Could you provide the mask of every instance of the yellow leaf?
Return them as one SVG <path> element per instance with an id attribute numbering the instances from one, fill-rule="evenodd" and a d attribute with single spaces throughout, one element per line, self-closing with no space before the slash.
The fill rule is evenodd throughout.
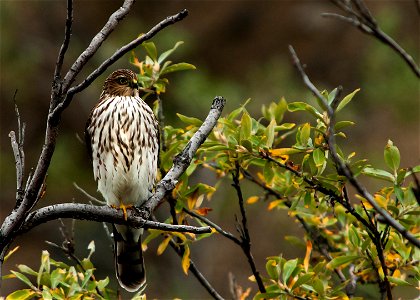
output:
<path id="1" fill-rule="evenodd" d="M 188 245 L 185 245 L 184 252 L 182 259 L 182 268 L 185 274 L 188 275 L 188 270 L 190 266 L 190 250 Z"/>
<path id="2" fill-rule="evenodd" d="M 310 240 L 307 240 L 306 245 L 306 254 L 304 260 L 304 268 L 306 272 L 308 271 L 309 263 L 312 250 L 312 244 Z"/>
<path id="3" fill-rule="evenodd" d="M 158 247 L 157 251 L 157 255 L 160 255 L 164 252 L 168 245 L 170 240 L 171 240 L 171 237 L 169 236 L 167 236 L 160 244 Z"/>
<path id="4" fill-rule="evenodd" d="M 16 246 L 16 247 L 8 252 L 4 259 L 4 261 L 7 261 L 8 258 L 19 249 L 20 246 Z"/>
<path id="5" fill-rule="evenodd" d="M 181 239 L 183 243 L 184 242 L 188 239 L 186 237 L 183 233 L 177 232 L 171 232 L 171 234 Z"/>
<path id="6" fill-rule="evenodd" d="M 271 201 L 269 205 L 268 206 L 268 210 L 270 211 L 279 205 L 283 200 L 279 199 L 277 200 Z"/>
<path id="7" fill-rule="evenodd" d="M 250 294 L 251 290 L 251 288 L 247 288 L 247 290 L 241 294 L 239 299 L 241 300 L 245 300 Z"/>
<path id="8" fill-rule="evenodd" d="M 253 275 L 252 275 L 248 277 L 248 281 L 249 280 L 252 282 L 256 282 L 255 276 Z"/>
<path id="9" fill-rule="evenodd" d="M 256 203 L 259 199 L 259 197 L 257 196 L 252 196 L 247 199 L 247 203 L 250 204 Z"/>
<path id="10" fill-rule="evenodd" d="M 270 155 L 275 157 L 282 156 L 287 156 L 293 154 L 300 153 L 303 151 L 298 149 L 292 148 L 277 148 L 279 149 L 275 149 L 269 150 Z"/>

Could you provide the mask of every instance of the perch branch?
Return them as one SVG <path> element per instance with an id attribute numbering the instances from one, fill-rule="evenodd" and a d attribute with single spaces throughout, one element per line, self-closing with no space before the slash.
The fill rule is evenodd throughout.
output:
<path id="1" fill-rule="evenodd" d="M 329 0 L 345 12 L 350 15 L 349 17 L 333 13 L 327 13 L 321 14 L 325 17 L 331 17 L 348 23 L 356 27 L 362 32 L 373 36 L 381 42 L 388 46 L 396 52 L 407 64 L 416 76 L 420 79 L 420 69 L 412 57 L 394 40 L 384 32 L 381 29 L 377 24 L 375 19 L 366 5 L 363 0 Z"/>
<path id="2" fill-rule="evenodd" d="M 62 81 L 59 76 L 55 77 L 52 83 L 51 98 L 44 142 L 36 167 L 26 186 L 22 200 L 15 208 L 5 219 L 0 228 L 0 265 L 2 264 L 9 245 L 13 240 L 16 234 L 25 221 L 30 211 L 37 203 L 44 190 L 44 186 L 46 175 L 54 152 L 57 139 L 61 113 L 70 103 L 73 94 L 82 90 L 88 86 L 113 63 L 125 53 L 135 46 L 135 41 L 140 43 L 145 40 L 153 36 L 164 28 L 186 17 L 187 11 L 181 11 L 179 19 L 170 17 L 161 22 L 145 35 L 118 50 L 111 58 L 107 60 L 83 82 L 69 95 L 69 89 L 76 76 L 83 68 L 87 62 L 124 16 L 129 12 L 134 0 L 126 0 L 121 8 L 114 12 L 100 32 L 95 36 L 88 47 L 76 60 Z M 67 18 L 64 41 L 59 52 L 56 66 L 55 75 L 59 73 L 60 67 L 70 40 L 72 13 L 72 2 L 68 0 L 67 5 Z"/>
<path id="3" fill-rule="evenodd" d="M 43 223 L 61 218 L 69 218 L 81 220 L 87 220 L 99 222 L 104 222 L 118 224 L 123 224 L 138 228 L 149 228 L 166 231 L 185 232 L 198 233 L 196 234 L 212 232 L 210 227 L 199 227 L 184 225 L 174 225 L 146 220 L 139 216 L 136 211 L 130 210 L 127 211 L 127 220 L 125 220 L 123 212 L 107 206 L 99 206 L 87 204 L 73 203 L 64 203 L 43 207 L 29 214 L 18 233 L 21 234 Z"/>

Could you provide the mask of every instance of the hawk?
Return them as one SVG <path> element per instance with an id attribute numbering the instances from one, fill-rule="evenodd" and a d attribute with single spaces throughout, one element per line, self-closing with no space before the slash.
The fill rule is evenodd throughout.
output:
<path id="1" fill-rule="evenodd" d="M 121 69 L 112 73 L 105 81 L 99 101 L 93 109 L 87 122 L 85 132 L 86 145 L 92 161 L 94 177 L 97 182 L 99 190 L 108 205 L 123 209 L 125 218 L 127 207 L 138 206 L 145 202 L 150 196 L 156 180 L 159 148 L 159 140 L 158 123 L 151 109 L 139 96 L 137 77 L 132 70 Z M 144 230 L 123 225 L 114 225 L 114 247 L 116 276 L 121 286 L 132 293 L 145 284 L 145 270 L 141 244 L 141 236 Z"/>

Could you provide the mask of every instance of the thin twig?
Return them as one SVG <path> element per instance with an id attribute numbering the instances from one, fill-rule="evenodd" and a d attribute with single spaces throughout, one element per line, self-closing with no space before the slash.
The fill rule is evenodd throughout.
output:
<path id="1" fill-rule="evenodd" d="M 213 228 L 219 233 L 231 240 L 236 244 L 239 245 L 241 245 L 241 241 L 231 233 L 224 230 L 218 225 L 203 216 L 200 215 L 186 208 L 183 208 L 183 211 L 192 216 L 200 220 L 200 221 Z"/>
<path id="2" fill-rule="evenodd" d="M 375 19 L 366 5 L 363 0 L 331 0 L 334 4 L 345 12 L 351 16 L 348 17 L 333 13 L 321 14 L 325 17 L 332 17 L 346 22 L 354 26 L 364 33 L 373 36 L 384 44 L 388 46 L 398 54 L 402 58 L 417 77 L 420 78 L 420 69 L 412 57 L 393 39 L 380 29 Z M 415 0 L 416 2 L 418 11 L 420 12 L 420 7 L 419 0 Z"/>
<path id="3" fill-rule="evenodd" d="M 239 177 L 240 171 L 238 163 L 236 163 L 236 169 L 232 176 L 233 182 L 232 186 L 235 188 L 237 195 L 242 219 L 240 228 L 241 238 L 241 247 L 244 253 L 247 258 L 256 281 L 260 292 L 265 294 L 266 290 L 256 266 L 251 250 L 251 241 L 247 224 L 247 218 L 242 191 L 239 181 Z"/>
<path id="4" fill-rule="evenodd" d="M 194 275 L 200 283 L 214 299 L 221 300 L 225 299 L 214 289 L 214 288 L 206 278 L 198 269 L 194 262 L 190 259 L 190 264 L 189 269 Z M 170 240 L 169 243 L 170 245 L 178 255 L 182 258 L 184 253 L 184 251 L 172 240 Z"/>
<path id="5" fill-rule="evenodd" d="M 94 197 L 87 192 L 79 186 L 78 187 L 77 183 L 73 182 L 73 186 L 89 199 L 91 201 L 97 203 L 95 204 L 104 205 L 106 204 L 106 201 L 100 200 Z"/>
<path id="6" fill-rule="evenodd" d="M 55 69 L 54 74 L 54 78 L 60 78 L 60 76 L 62 68 L 65 55 L 69 45 L 71 36 L 73 19 L 73 0 L 67 0 L 67 15 L 65 24 L 65 28 L 64 39 L 58 55 Z"/>

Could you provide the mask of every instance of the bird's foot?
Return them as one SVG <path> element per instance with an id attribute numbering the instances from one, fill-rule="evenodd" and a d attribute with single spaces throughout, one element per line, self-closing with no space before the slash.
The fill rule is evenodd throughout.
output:
<path id="1" fill-rule="evenodd" d="M 127 209 L 130 209 L 134 207 L 132 204 L 126 205 L 122 203 L 121 202 L 119 207 L 114 205 L 110 205 L 114 208 L 118 209 L 122 209 L 124 217 L 124 218 L 127 222 L 128 215 L 127 217 Z"/>

